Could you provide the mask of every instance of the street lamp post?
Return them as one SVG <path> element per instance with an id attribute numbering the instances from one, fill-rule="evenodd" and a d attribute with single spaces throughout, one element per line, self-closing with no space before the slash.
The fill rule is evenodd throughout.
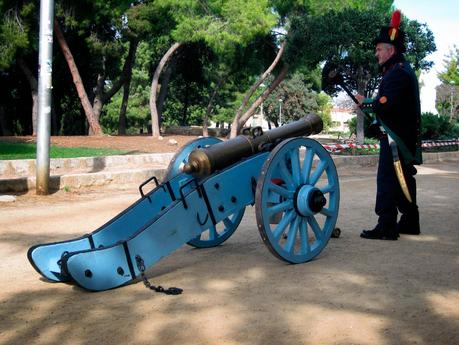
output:
<path id="1" fill-rule="evenodd" d="M 282 105 L 283 99 L 279 99 L 279 126 L 283 125 L 282 124 Z"/>
<path id="2" fill-rule="evenodd" d="M 41 195 L 47 195 L 49 191 L 50 159 L 49 155 L 50 145 L 51 109 L 52 83 L 52 58 L 53 36 L 54 4 L 54 0 L 40 0 L 39 49 L 38 93 L 38 115 L 37 138 L 36 173 L 36 194 Z"/>

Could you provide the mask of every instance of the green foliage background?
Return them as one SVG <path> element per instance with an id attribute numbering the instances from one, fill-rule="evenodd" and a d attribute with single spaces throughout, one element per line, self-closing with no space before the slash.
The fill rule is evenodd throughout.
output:
<path id="1" fill-rule="evenodd" d="M 161 58 L 173 43 L 180 42 L 184 45 L 167 64 L 159 82 L 167 93 L 160 118 L 162 127 L 174 125 L 202 125 L 206 114 L 213 122 L 230 124 L 247 91 L 272 62 L 282 43 L 288 43 L 285 55 L 270 77 L 272 81 L 284 65 L 289 64 L 289 73 L 285 79 L 263 104 L 266 115 L 274 126 L 279 124 L 279 99 L 282 99 L 283 122 L 292 121 L 310 112 L 318 113 L 323 119 L 326 129 L 331 124 L 331 98 L 321 91 L 321 71 L 326 63 L 337 63 L 343 66 L 348 86 L 354 91 L 358 90 L 359 71 L 365 71 L 366 81 L 365 92 L 369 94 L 375 90 L 379 76 L 373 56 L 372 40 L 381 25 L 388 23 L 393 4 L 392 0 L 190 0 L 152 0 L 127 2 L 123 0 L 55 0 L 55 14 L 78 68 L 90 101 L 94 101 L 97 84 L 101 79 L 106 93 L 121 79 L 130 44 L 139 42 L 131 72 L 127 112 L 127 134 L 148 133 L 150 124 L 150 93 L 153 74 Z M 31 86 L 21 66 L 22 61 L 37 79 L 39 10 L 38 2 L 31 0 L 16 1 L 0 0 L 0 135 L 10 132 L 16 135 L 31 134 L 32 128 L 31 111 L 32 107 Z M 57 135 L 88 134 L 88 125 L 65 60 L 56 41 L 54 46 L 53 77 L 52 133 Z M 407 57 L 419 71 L 428 69 L 432 63 L 425 57 L 435 49 L 433 35 L 424 24 L 404 18 L 403 25 L 409 37 Z M 105 133 L 118 134 L 123 93 L 122 87 L 114 96 L 104 99 L 100 122 Z M 444 77 L 454 78 L 454 65 Z M 262 93 L 262 88 L 252 96 L 251 103 Z M 165 81 L 166 73 L 171 77 Z"/>

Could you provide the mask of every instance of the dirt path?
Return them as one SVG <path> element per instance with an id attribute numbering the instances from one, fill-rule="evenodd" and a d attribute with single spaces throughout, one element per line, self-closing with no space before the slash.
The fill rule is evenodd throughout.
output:
<path id="1" fill-rule="evenodd" d="M 187 143 L 197 138 L 197 136 L 187 135 L 166 135 L 159 139 L 155 139 L 150 136 L 144 135 L 120 136 L 110 136 L 106 135 L 101 137 L 89 136 L 51 136 L 51 145 L 66 147 L 80 147 L 103 148 L 109 148 L 125 150 L 131 153 L 161 153 L 174 152 Z M 36 137 L 28 136 L 18 136 L 14 137 L 1 137 L 1 141 L 19 142 L 32 143 L 36 142 Z M 310 137 L 320 140 L 322 143 L 331 141 L 331 139 L 327 139 L 326 136 L 317 135 Z M 177 143 L 172 145 L 170 140 Z"/>
<path id="2" fill-rule="evenodd" d="M 174 152 L 186 143 L 196 138 L 195 136 L 186 136 L 176 135 L 164 136 L 162 140 L 152 138 L 151 136 L 103 136 L 99 137 L 93 136 L 55 136 L 51 137 L 51 145 L 54 145 L 64 147 L 79 147 L 102 148 L 108 148 L 125 150 L 131 153 L 155 153 Z M 24 136 L 20 137 L 1 137 L 1 141 L 19 142 L 32 143 L 36 142 L 36 138 L 31 136 Z M 176 141 L 178 144 L 171 144 L 170 140 Z"/>
<path id="3" fill-rule="evenodd" d="M 213 344 L 287 345 L 298 344 L 459 344 L 459 211 L 459 162 L 422 166 L 418 179 L 423 234 L 418 237 L 403 236 L 396 242 L 370 241 L 359 239 L 360 230 L 373 224 L 374 175 L 372 170 L 344 171 L 340 175 L 341 198 L 339 225 L 343 231 L 341 238 L 332 240 L 320 256 L 312 262 L 299 265 L 288 265 L 274 258 L 263 244 L 257 230 L 253 209 L 249 207 L 241 226 L 225 244 L 217 248 L 198 250 L 185 246 L 148 271 L 148 275 L 153 282 L 165 286 L 178 286 L 185 290 L 182 296 L 166 296 L 148 291 L 140 282 L 118 289 L 97 293 L 89 293 L 71 285 L 50 283 L 42 280 L 29 264 L 26 257 L 27 248 L 34 244 L 65 239 L 92 231 L 138 198 L 136 191 L 85 191 L 77 194 L 60 192 L 47 197 L 20 196 L 16 203 L 0 205 L 0 344 Z"/>

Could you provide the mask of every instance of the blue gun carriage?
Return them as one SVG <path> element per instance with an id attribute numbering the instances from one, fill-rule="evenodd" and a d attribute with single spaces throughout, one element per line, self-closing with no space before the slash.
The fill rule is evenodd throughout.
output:
<path id="1" fill-rule="evenodd" d="M 311 114 L 299 120 L 265 132 L 258 128 L 249 129 L 236 138 L 224 141 L 211 137 L 197 139 L 187 144 L 177 152 L 169 165 L 163 183 L 152 177 L 139 186 L 140 199 L 95 231 L 80 237 L 60 242 L 35 245 L 28 250 L 28 258 L 35 270 L 50 281 L 73 282 L 87 290 L 98 291 L 119 287 L 145 276 L 145 270 L 186 243 L 199 248 L 215 247 L 227 240 L 236 230 L 247 206 L 254 204 L 258 231 L 269 250 L 278 258 L 290 263 L 303 263 L 313 259 L 323 250 L 332 235 L 339 236 L 339 229 L 335 228 L 338 216 L 340 194 L 338 177 L 335 166 L 328 152 L 316 140 L 305 137 L 322 131 L 322 120 L 317 115 Z M 149 192 L 144 191 L 152 182 L 156 186 Z"/>

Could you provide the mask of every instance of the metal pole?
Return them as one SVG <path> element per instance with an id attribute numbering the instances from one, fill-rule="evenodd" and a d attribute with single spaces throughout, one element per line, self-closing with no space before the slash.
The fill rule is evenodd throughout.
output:
<path id="1" fill-rule="evenodd" d="M 40 0 L 40 19 L 39 42 L 38 90 L 38 116 L 37 139 L 36 174 L 36 193 L 40 195 L 45 195 L 49 193 L 50 160 L 49 156 L 50 142 L 51 106 L 52 86 L 52 57 L 53 35 L 54 5 L 54 0 Z"/>

